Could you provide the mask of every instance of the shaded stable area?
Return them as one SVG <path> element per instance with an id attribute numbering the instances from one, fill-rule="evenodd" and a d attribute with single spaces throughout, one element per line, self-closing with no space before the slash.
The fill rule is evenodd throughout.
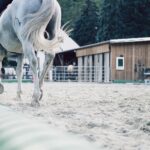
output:
<path id="1" fill-rule="evenodd" d="M 77 65 L 77 62 L 76 51 L 72 50 L 68 50 L 70 51 L 67 51 L 59 53 L 56 54 L 53 65 L 56 66 L 67 66 L 71 64 L 74 65 L 72 64 Z"/>
<path id="2" fill-rule="evenodd" d="M 53 65 L 54 66 L 52 70 L 51 77 L 52 75 L 52 80 L 55 81 L 69 81 L 67 80 L 77 81 L 78 72 L 76 68 L 77 68 L 77 61 L 76 52 L 74 50 L 71 50 L 67 51 L 59 53 L 56 54 Z"/>

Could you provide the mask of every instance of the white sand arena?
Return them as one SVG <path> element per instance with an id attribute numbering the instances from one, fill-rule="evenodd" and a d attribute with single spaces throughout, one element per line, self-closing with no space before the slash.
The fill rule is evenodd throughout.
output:
<path id="1" fill-rule="evenodd" d="M 15 110 L 36 118 L 45 122 L 49 124 L 49 126 L 55 127 L 59 129 L 79 135 L 84 138 L 93 143 L 96 143 L 103 150 L 146 150 L 150 149 L 150 86 L 146 85 L 118 84 L 90 84 L 82 83 L 84 84 L 76 83 L 45 83 L 44 88 L 44 94 L 43 99 L 41 102 L 41 108 L 35 108 L 30 106 L 32 95 L 32 83 L 23 83 L 23 90 L 22 101 L 15 100 L 16 94 L 16 83 L 4 83 L 5 90 L 4 94 L 0 95 L 0 104 L 7 106 Z"/>

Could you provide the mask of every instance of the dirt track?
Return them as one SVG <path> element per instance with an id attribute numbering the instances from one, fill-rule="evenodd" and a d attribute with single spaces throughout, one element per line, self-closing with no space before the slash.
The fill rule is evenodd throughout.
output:
<path id="1" fill-rule="evenodd" d="M 18 101 L 15 99 L 16 93 L 16 83 L 4 83 L 5 89 L 4 94 L 0 95 L 0 104 L 11 107 L 13 109 L 21 112 L 27 115 L 32 116 L 40 120 L 44 121 L 50 125 L 60 129 L 80 135 L 90 141 L 94 143 L 98 144 L 98 146 L 104 150 L 146 150 L 150 149 L 150 86 L 143 85 L 121 84 L 94 84 L 66 83 L 45 83 L 44 88 L 44 96 L 40 108 L 34 108 L 30 106 L 31 99 L 32 95 L 32 83 L 27 83 L 23 84 L 23 94 L 22 101 Z"/>

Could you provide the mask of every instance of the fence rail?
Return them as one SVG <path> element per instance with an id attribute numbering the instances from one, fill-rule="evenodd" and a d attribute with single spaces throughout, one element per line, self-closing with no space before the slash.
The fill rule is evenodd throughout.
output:
<path id="1" fill-rule="evenodd" d="M 109 69 L 104 67 L 94 66 L 89 66 L 85 67 L 81 66 L 74 66 L 70 65 L 68 66 L 60 66 L 52 67 L 48 72 L 45 78 L 45 80 L 49 81 L 60 82 L 65 82 L 69 81 L 76 82 L 109 82 Z M 2 76 L 3 79 L 13 80 L 17 78 L 15 73 L 13 71 L 13 74 L 9 73 L 8 75 L 8 73 Z M 29 70 L 23 73 L 23 79 L 33 80 L 32 74 L 30 70 Z"/>

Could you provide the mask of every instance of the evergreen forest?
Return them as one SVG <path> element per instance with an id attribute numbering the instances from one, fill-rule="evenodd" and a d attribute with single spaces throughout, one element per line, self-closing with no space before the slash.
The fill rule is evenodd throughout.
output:
<path id="1" fill-rule="evenodd" d="M 82 45 L 92 44 L 97 42 L 104 41 L 112 39 L 125 38 L 146 37 L 150 37 L 150 0 L 58 0 L 61 6 L 62 10 L 62 25 L 69 21 L 69 27 L 73 29 L 71 36 L 79 45 L 84 46 Z"/>

